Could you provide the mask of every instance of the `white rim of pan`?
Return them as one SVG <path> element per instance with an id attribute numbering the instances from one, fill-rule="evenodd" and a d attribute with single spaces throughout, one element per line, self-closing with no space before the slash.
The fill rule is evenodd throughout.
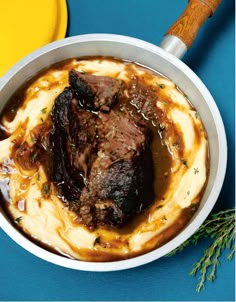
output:
<path id="1" fill-rule="evenodd" d="M 87 34 L 68 38 L 51 43 L 35 51 L 14 65 L 0 80 L 0 91 L 10 78 L 17 73 L 29 63 L 38 57 L 66 45 L 89 41 L 109 41 L 120 42 L 141 47 L 164 58 L 176 66 L 192 80 L 204 96 L 205 100 L 211 111 L 214 118 L 219 141 L 219 159 L 217 172 L 214 183 L 214 188 L 210 193 L 206 202 L 192 221 L 174 238 L 167 243 L 157 249 L 140 256 L 124 260 L 108 262 L 89 262 L 67 258 L 63 256 L 52 253 L 40 247 L 28 239 L 10 223 L 3 213 L 0 212 L 0 225 L 5 232 L 17 243 L 26 250 L 42 259 L 60 266 L 78 270 L 99 272 L 116 271 L 132 268 L 149 263 L 167 254 L 184 242 L 198 229 L 208 216 L 216 202 L 222 187 L 226 171 L 227 157 L 227 145 L 224 127 L 219 111 L 211 95 L 206 87 L 194 72 L 186 65 L 181 61 L 172 55 L 168 53 L 159 47 L 144 41 L 135 38 L 124 36 L 108 34 Z"/>

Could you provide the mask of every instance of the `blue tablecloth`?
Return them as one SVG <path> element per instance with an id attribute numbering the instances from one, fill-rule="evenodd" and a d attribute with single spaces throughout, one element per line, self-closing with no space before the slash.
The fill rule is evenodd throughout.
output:
<path id="1" fill-rule="evenodd" d="M 193 263 L 199 260 L 204 250 L 209 244 L 209 240 L 203 240 L 196 246 L 191 246 L 176 256 L 160 259 L 144 266 L 124 271 L 105 273 L 95 273 L 71 270 L 48 263 L 32 255 L 13 242 L 4 232 L 0 229 L 0 300 L 123 300 L 189 301 L 217 301 L 221 300 L 234 301 L 234 262 L 226 260 L 226 253 L 221 256 L 216 280 L 212 283 L 206 283 L 205 289 L 198 295 L 195 290 L 197 278 L 190 277 L 188 273 L 192 268 Z M 222 191 L 214 209 L 216 211 L 233 207 L 235 194 L 234 181 L 234 62 L 234 0 L 225 0 L 212 18 L 207 21 L 201 30 L 196 41 L 183 60 L 202 80 L 211 92 L 220 110 L 226 129 L 228 144 L 228 164 L 225 182 Z M 142 39 L 158 45 L 163 35 L 169 27 L 182 12 L 187 2 L 186 0 L 83 0 L 68 0 L 69 20 L 67 36 L 89 33 L 110 33 L 127 35 Z"/>

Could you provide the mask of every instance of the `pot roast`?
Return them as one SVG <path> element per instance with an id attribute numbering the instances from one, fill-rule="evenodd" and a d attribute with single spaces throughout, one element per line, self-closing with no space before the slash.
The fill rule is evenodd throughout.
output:
<path id="1" fill-rule="evenodd" d="M 110 77 L 90 75 L 72 70 L 69 74 L 69 85 L 57 98 L 51 113 L 53 125 L 52 137 L 53 153 L 53 167 L 52 178 L 61 199 L 71 210 L 76 212 L 81 222 L 86 226 L 92 229 L 100 225 L 120 226 L 147 207 L 154 200 L 153 181 L 153 165 L 150 147 L 152 139 L 152 132 L 141 115 L 132 114 L 124 107 L 121 111 L 119 104 L 124 99 L 125 82 Z"/>

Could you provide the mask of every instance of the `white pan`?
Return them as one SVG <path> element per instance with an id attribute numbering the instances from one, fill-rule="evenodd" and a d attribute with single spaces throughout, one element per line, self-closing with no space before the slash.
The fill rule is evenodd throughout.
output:
<path id="1" fill-rule="evenodd" d="M 12 239 L 24 248 L 35 255 L 50 262 L 66 267 L 80 270 L 95 271 L 110 271 L 126 269 L 148 263 L 165 255 L 187 240 L 201 225 L 210 213 L 218 197 L 224 180 L 227 158 L 227 146 L 225 132 L 221 117 L 217 107 L 210 93 L 196 74 L 179 59 L 190 46 L 201 24 L 215 11 L 221 0 L 190 0 L 186 10 L 176 23 L 170 29 L 159 47 L 138 39 L 124 36 L 105 34 L 94 34 L 77 36 L 57 41 L 39 49 L 20 61 L 4 75 L 0 82 L 0 112 L 12 94 L 28 79 L 35 75 L 41 70 L 57 62 L 75 57 L 104 55 L 115 57 L 136 62 L 157 71 L 169 78 L 183 91 L 187 94 L 193 105 L 198 111 L 205 126 L 209 141 L 210 151 L 210 170 L 208 183 L 199 208 L 185 229 L 169 242 L 153 251 L 138 257 L 125 260 L 99 263 L 87 262 L 66 258 L 48 251 L 36 245 L 19 232 L 11 223 L 2 209 L 0 209 L 0 226 Z"/>

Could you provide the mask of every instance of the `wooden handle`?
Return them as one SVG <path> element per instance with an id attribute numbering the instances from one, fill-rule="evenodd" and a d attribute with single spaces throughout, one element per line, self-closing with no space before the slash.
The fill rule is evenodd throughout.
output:
<path id="1" fill-rule="evenodd" d="M 188 49 L 192 44 L 200 28 L 207 18 L 213 15 L 213 14 L 221 2 L 221 0 L 189 0 L 188 6 L 180 17 L 169 29 L 166 34 L 177 36 L 179 38 L 186 44 Z"/>

